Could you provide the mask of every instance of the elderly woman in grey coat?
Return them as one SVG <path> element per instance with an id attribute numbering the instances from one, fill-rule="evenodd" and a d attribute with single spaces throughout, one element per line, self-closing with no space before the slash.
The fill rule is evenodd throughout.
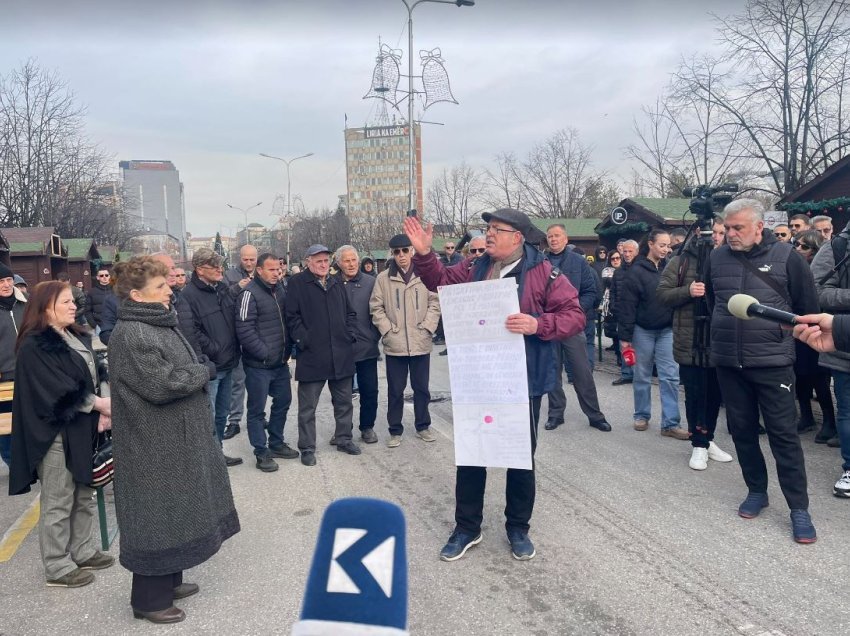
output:
<path id="1" fill-rule="evenodd" d="M 117 324 L 109 342 L 115 470 L 115 498 L 118 524 L 121 533 L 120 563 L 133 573 L 131 600 L 134 616 L 158 623 L 180 622 L 186 613 L 173 605 L 174 601 L 198 592 L 198 585 L 183 582 L 183 570 L 202 564 L 219 550 L 222 543 L 240 530 L 224 460 L 215 437 L 209 400 L 205 389 L 216 373 L 213 364 L 201 364 L 177 327 L 177 315 L 170 306 L 171 291 L 166 282 L 167 267 L 150 257 L 135 257 L 116 266 L 116 289 L 120 302 Z"/>

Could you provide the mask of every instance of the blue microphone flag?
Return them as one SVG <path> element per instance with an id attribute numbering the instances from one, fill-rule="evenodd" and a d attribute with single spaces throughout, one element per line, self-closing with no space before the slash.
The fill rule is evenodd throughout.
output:
<path id="1" fill-rule="evenodd" d="M 406 551 L 406 526 L 403 512 L 397 505 L 381 500 L 365 498 L 348 498 L 334 501 L 324 513 L 310 570 L 300 620 L 293 628 L 293 636 L 347 635 L 394 636 L 406 635 L 408 589 Z"/>

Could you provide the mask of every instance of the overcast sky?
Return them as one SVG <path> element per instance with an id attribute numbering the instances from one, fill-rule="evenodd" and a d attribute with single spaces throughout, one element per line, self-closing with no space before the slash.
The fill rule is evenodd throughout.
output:
<path id="1" fill-rule="evenodd" d="M 301 195 L 307 208 L 336 205 L 338 194 L 345 194 L 344 114 L 352 125 L 362 125 L 374 112 L 377 101 L 360 99 L 369 89 L 379 37 L 407 56 L 406 10 L 400 0 L 150 0 L 130 3 L 123 0 L 3 0 L 0 24 L 0 75 L 31 58 L 62 75 L 87 109 L 87 133 L 119 159 L 167 159 L 175 162 L 185 187 L 188 230 L 196 235 L 235 231 L 242 218 L 225 206 L 245 207 L 263 201 L 248 220 L 268 224 L 275 196 L 287 192 L 283 164 L 257 156 L 262 152 L 287 158 L 311 152 L 315 154 L 292 165 L 292 193 Z M 414 12 L 415 60 L 420 49 L 441 48 L 459 106 L 437 103 L 424 119 L 446 124 L 424 127 L 423 158 L 426 184 L 444 168 L 463 160 L 487 168 L 496 152 L 524 152 L 556 130 L 570 125 L 578 129 L 583 141 L 594 146 L 594 164 L 624 178 L 630 172 L 622 150 L 632 139 L 632 122 L 641 105 L 652 102 L 667 83 L 681 56 L 713 47 L 714 30 L 706 10 L 724 14 L 741 12 L 745 0 L 645 0 L 639 3 L 622 0 L 478 0 L 473 8 L 423 3 Z"/>

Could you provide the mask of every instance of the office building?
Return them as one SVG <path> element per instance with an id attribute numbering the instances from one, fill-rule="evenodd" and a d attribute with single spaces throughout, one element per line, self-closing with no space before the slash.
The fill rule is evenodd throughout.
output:
<path id="1" fill-rule="evenodd" d="M 159 233 L 172 236 L 178 240 L 183 257 L 187 255 L 184 193 L 177 169 L 171 161 L 157 160 L 132 160 L 119 162 L 125 199 L 126 213 L 132 216 L 146 232 Z"/>

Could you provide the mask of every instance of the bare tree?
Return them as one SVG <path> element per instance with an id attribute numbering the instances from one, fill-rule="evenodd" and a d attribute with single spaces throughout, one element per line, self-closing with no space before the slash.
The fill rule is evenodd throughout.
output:
<path id="1" fill-rule="evenodd" d="M 349 220 L 343 209 L 322 208 L 321 210 L 317 209 L 300 217 L 292 223 L 292 233 L 290 247 L 293 259 L 299 262 L 311 244 L 322 244 L 334 251 L 339 246 L 351 242 L 351 236 Z"/>
<path id="2" fill-rule="evenodd" d="M 534 215 L 542 217 L 574 218 L 595 216 L 599 211 L 592 208 L 589 196 L 592 192 L 603 190 L 607 175 L 592 169 L 591 160 L 592 148 L 581 143 L 577 129 L 569 128 L 558 131 L 541 143 L 534 146 L 525 161 L 514 163 L 512 177 L 519 184 L 524 207 Z"/>
<path id="3" fill-rule="evenodd" d="M 486 171 L 486 187 L 482 195 L 483 202 L 489 207 L 497 209 L 506 207 L 516 209 L 522 209 L 523 204 L 522 187 L 515 176 L 520 172 L 515 154 L 506 152 L 496 155 L 495 160 L 496 165 L 495 169 Z"/>
<path id="4" fill-rule="evenodd" d="M 437 229 L 447 236 L 461 236 L 474 226 L 480 224 L 481 197 L 485 189 L 483 174 L 463 161 L 449 169 L 444 169 L 427 190 L 427 197 L 431 219 Z"/>
<path id="5" fill-rule="evenodd" d="M 0 78 L 0 224 L 10 226 L 55 226 L 64 237 L 92 237 L 103 243 L 123 244 L 138 225 L 123 217 L 123 199 L 109 185 L 114 178 L 110 171 L 110 157 L 85 138 L 83 126 L 84 108 L 77 103 L 73 94 L 57 74 L 40 69 L 31 59 L 20 68 Z"/>
<path id="6" fill-rule="evenodd" d="M 675 75 L 677 84 L 704 104 L 710 104 L 717 109 L 723 125 L 740 127 L 740 156 L 756 160 L 770 183 L 763 190 L 778 195 L 793 191 L 816 176 L 846 152 L 850 141 L 850 119 L 842 103 L 848 79 L 848 48 L 850 4 L 843 0 L 749 0 L 743 14 L 724 18 L 716 17 L 719 38 L 725 49 L 723 56 L 716 62 L 704 59 L 685 60 Z"/>

